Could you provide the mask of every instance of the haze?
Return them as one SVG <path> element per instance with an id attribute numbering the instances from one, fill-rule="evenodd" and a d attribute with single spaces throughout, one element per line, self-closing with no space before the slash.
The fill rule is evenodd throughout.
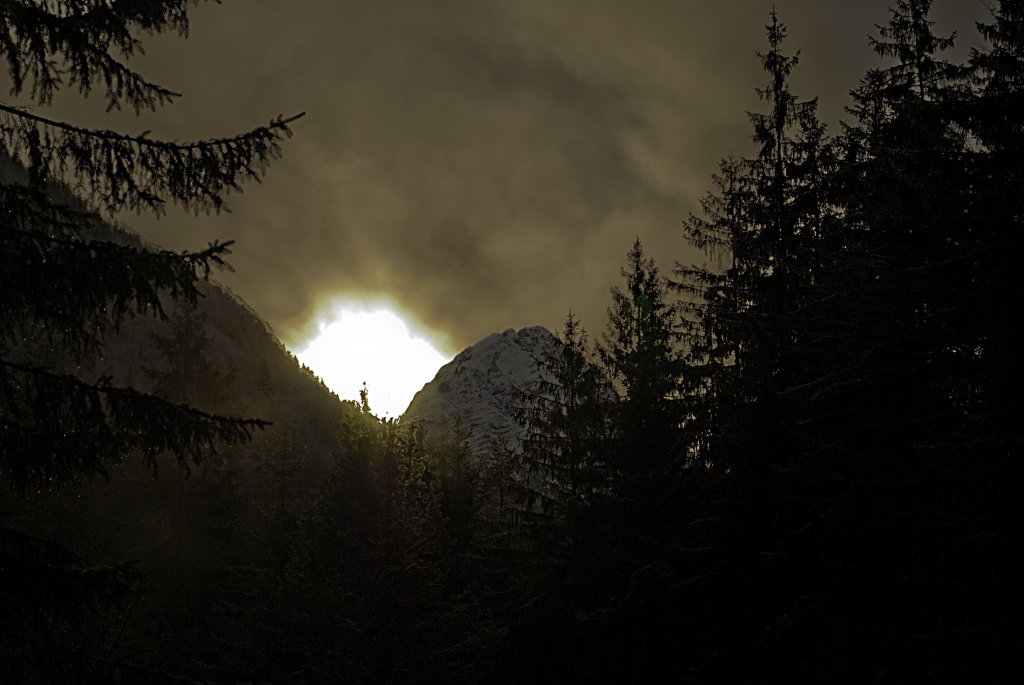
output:
<path id="1" fill-rule="evenodd" d="M 632 239 L 639 235 L 663 269 L 698 257 L 682 241 L 680 224 L 709 187 L 708 177 L 724 153 L 748 153 L 749 129 L 745 112 L 760 107 L 753 89 L 765 80 L 756 57 L 772 3 L 756 1 L 601 0 L 437 1 L 229 0 L 221 5 L 206 3 L 194 10 L 189 40 L 170 35 L 146 39 L 147 56 L 134 62 L 146 76 L 185 95 L 158 114 L 103 114 L 101 97 L 85 103 L 68 88 L 50 114 L 84 125 L 179 139 L 231 135 L 280 115 L 308 111 L 263 184 L 229 200 L 233 214 L 195 218 L 172 210 L 166 218 L 123 217 L 153 243 L 177 250 L 202 247 L 215 238 L 237 240 L 232 273 L 217 276 L 266 319 L 293 349 L 314 334 L 318 317 L 339 298 L 387 298 L 410 315 L 410 326 L 449 355 L 494 331 L 538 323 L 555 329 L 571 307 L 594 334 L 603 329 L 607 295 Z M 836 127 L 848 92 L 876 59 L 866 39 L 887 16 L 885 0 L 793 0 L 774 3 L 790 32 L 789 50 L 803 50 L 794 81 L 797 94 L 821 97 L 822 115 Z M 958 56 L 979 40 L 972 23 L 988 15 L 980 0 L 937 0 L 934 15 L 941 34 L 959 28 Z"/>

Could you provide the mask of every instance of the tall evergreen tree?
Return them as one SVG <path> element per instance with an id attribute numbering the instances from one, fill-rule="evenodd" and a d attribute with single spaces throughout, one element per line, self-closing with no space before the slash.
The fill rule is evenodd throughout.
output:
<path id="1" fill-rule="evenodd" d="M 617 444 L 614 468 L 632 478 L 658 477 L 681 465 L 682 457 L 678 440 L 679 411 L 675 400 L 681 365 L 676 346 L 679 336 L 674 305 L 666 301 L 666 283 L 652 258 L 646 258 L 638 237 L 627 255 L 627 266 L 621 270 L 625 291 L 615 287 L 611 289 L 612 305 L 608 310 L 608 326 L 597 351 L 607 375 L 621 388 L 621 398 L 614 410 Z"/>
<path id="2" fill-rule="evenodd" d="M 397 420 L 374 417 L 364 388 L 360 412 L 347 412 L 339 425 L 337 447 L 332 453 L 331 473 L 321 485 L 306 524 L 311 544 L 306 551 L 312 577 L 324 579 L 324 587 L 315 594 L 327 601 L 310 604 L 312 613 L 322 610 L 333 618 L 324 625 L 335 644 L 344 646 L 329 658 L 337 670 L 329 675 L 368 683 L 405 682 L 430 671 L 435 649 L 447 637 L 439 624 L 442 594 L 453 566 L 441 508 L 441 483 L 432 469 L 419 423 L 402 424 Z M 300 630 L 305 630 L 301 612 L 294 617 Z"/>
<path id="3" fill-rule="evenodd" d="M 771 81 L 757 95 L 769 105 L 767 113 L 749 113 L 759 154 L 752 159 L 727 158 L 713 178 L 716 190 L 701 202 L 706 218 L 692 217 L 684 224 L 688 242 L 718 259 L 718 267 L 677 265 L 674 287 L 685 294 L 683 329 L 687 367 L 683 378 L 690 457 L 707 464 L 723 461 L 737 465 L 766 450 L 777 452 L 787 440 L 782 430 L 783 394 L 796 380 L 793 316 L 821 258 L 816 250 L 833 218 L 825 191 L 826 180 L 836 164 L 824 126 L 817 118 L 817 100 L 802 101 L 790 91 L 789 78 L 800 57 L 781 52 L 787 31 L 774 12 L 766 29 L 770 51 L 757 54 Z"/>
<path id="4" fill-rule="evenodd" d="M 102 354 L 104 334 L 117 330 L 127 317 L 148 314 L 164 318 L 167 298 L 181 307 L 195 307 L 201 280 L 223 264 L 231 243 L 214 242 L 197 252 L 154 251 L 102 237 L 101 223 L 125 210 L 163 214 L 170 203 L 198 213 L 226 209 L 226 196 L 248 180 L 260 180 L 293 119 L 281 119 L 233 138 L 181 143 L 92 129 L 42 116 L 26 108 L 0 102 L 0 342 L 0 480 L 18 490 L 53 488 L 81 477 L 107 473 L 107 467 L 138 453 L 152 466 L 161 453 L 171 452 L 180 464 L 199 463 L 222 443 L 245 442 L 264 422 L 215 415 L 82 372 Z M 148 81 L 127 64 L 143 48 L 139 35 L 171 31 L 186 35 L 191 0 L 144 0 L 129 2 L 4 0 L 0 5 L 0 49 L 14 93 L 44 108 L 60 88 L 73 85 L 84 96 L 101 86 L 110 111 L 127 105 L 138 113 L 171 103 L 178 94 Z M 0 639 L 5 645 L 0 675 L 19 682 L 152 681 L 161 676 L 120 662 L 115 642 L 102 649 L 93 639 L 105 629 L 98 621 L 82 642 L 63 639 L 71 605 L 100 613 L 119 613 L 131 596 L 129 567 L 101 570 L 0 525 Z M 55 351 L 58 363 L 37 363 L 40 349 Z M 58 585 L 67 590 L 62 601 L 51 601 Z"/>
<path id="5" fill-rule="evenodd" d="M 983 154 L 972 155 L 972 185 L 978 197 L 971 208 L 972 219 L 970 228 L 973 244 L 965 256 L 971 262 L 972 278 L 971 308 L 975 330 L 974 350 L 972 374 L 985 382 L 973 382 L 975 424 L 971 430 L 972 440 L 986 440 L 997 454 L 1005 449 L 1020 451 L 1022 438 L 1016 418 L 1022 411 L 1021 385 L 1024 378 L 1020 340 L 1024 334 L 1024 312 L 1019 304 L 1024 300 L 1024 283 L 1017 275 L 1022 233 L 1020 216 L 1024 215 L 1024 199 L 1018 191 L 1024 181 L 1021 156 L 1024 151 L 1024 1 L 1002 0 L 993 9 L 992 23 L 978 25 L 979 32 L 990 44 L 987 49 L 974 48 L 970 54 L 978 95 L 959 122 L 975 136 Z"/>
<path id="6" fill-rule="evenodd" d="M 198 462 L 219 438 L 232 443 L 246 438 L 258 422 L 223 418 L 181 407 L 131 389 L 113 387 L 107 379 L 84 379 L 21 362 L 23 348 L 35 344 L 62 350 L 75 361 L 99 355 L 105 331 L 116 330 L 125 317 L 148 312 L 164 317 L 161 292 L 189 307 L 196 304 L 198 281 L 223 264 L 230 243 L 214 243 L 199 252 L 157 252 L 93 238 L 96 223 L 123 210 L 164 212 L 170 202 L 192 211 L 221 211 L 227 194 L 247 180 L 258 180 L 274 156 L 291 120 L 280 120 L 233 138 L 179 144 L 83 127 L 39 116 L 23 108 L 0 103 L 0 155 L 25 167 L 25 174 L 6 174 L 0 186 L 0 260 L 0 413 L 0 470 L 21 487 L 105 470 L 103 465 L 139 448 L 151 461 L 164 450 Z M 40 105 L 48 105 L 65 80 L 87 96 L 95 85 L 104 85 L 109 110 L 126 104 L 138 112 L 172 102 L 177 94 L 147 81 L 125 63 L 143 47 L 136 34 L 172 30 L 187 34 L 189 0 L 158 0 L 114 4 L 77 0 L 55 4 L 15 0 L 0 5 L 1 46 L 15 94 L 25 93 Z"/>
<path id="7" fill-rule="evenodd" d="M 609 418 L 610 401 L 614 392 L 591 356 L 586 332 L 571 312 L 566 317 L 563 331 L 554 350 L 536 361 L 541 378 L 535 393 L 523 393 L 522 402 L 516 413 L 525 431 L 520 445 L 522 466 L 537 502 L 526 502 L 527 510 L 535 508 L 553 514 L 568 530 L 570 538 L 578 534 L 583 510 L 593 503 L 594 496 L 607 490 L 607 440 L 610 431 Z"/>
<path id="8" fill-rule="evenodd" d="M 897 2 L 873 47 L 881 57 L 897 59 L 894 65 L 869 72 L 853 95 L 855 121 L 836 142 L 837 168 L 823 177 L 824 220 L 801 246 L 801 267 L 810 267 L 783 312 L 784 336 L 775 338 L 788 370 L 774 390 L 785 412 L 762 413 L 787 432 L 789 458 L 758 478 L 771 484 L 773 495 L 761 505 L 773 523 L 759 532 L 759 545 L 804 561 L 787 566 L 787 578 L 764 570 L 760 581 L 773 583 L 765 593 L 781 598 L 791 578 L 803 578 L 789 587 L 832 607 L 833 619 L 864 652 L 873 652 L 911 673 L 929 663 L 950 675 L 990 648 L 969 639 L 940 649 L 948 616 L 993 627 L 974 607 L 991 604 L 986 581 L 972 581 L 964 548 L 947 537 L 953 529 L 966 540 L 981 520 L 998 521 L 975 487 L 994 488 L 989 465 L 965 466 L 978 458 L 982 431 L 970 426 L 982 394 L 980 363 L 995 340 L 977 316 L 993 302 L 979 258 L 989 227 L 979 220 L 985 151 L 970 136 L 969 121 L 976 105 L 963 68 L 940 58 L 953 39 L 934 36 L 928 1 Z M 828 555 L 831 576 L 844 590 L 830 591 L 803 573 L 830 543 L 838 547 Z M 780 611 L 805 625 L 790 640 L 827 634 L 828 628 L 795 603 Z M 978 545 L 974 552 L 1002 566 L 1000 545 Z M 972 596 L 972 600 L 946 605 L 943 613 L 931 609 L 946 596 Z M 885 640 L 855 626 L 868 623 L 884 627 Z M 854 653 L 838 647 L 833 658 L 852 664 Z M 926 589 L 906 580 L 910 575 L 933 579 Z"/>
<path id="9" fill-rule="evenodd" d="M 857 118 L 838 141 L 845 161 L 836 201 L 843 207 L 846 233 L 833 247 L 834 267 L 818 278 L 828 306 L 809 308 L 807 320 L 816 349 L 831 350 L 829 357 L 819 357 L 819 378 L 812 386 L 837 411 L 840 403 L 858 407 L 853 425 L 832 424 L 832 435 L 822 439 L 846 441 L 848 449 L 871 452 L 879 449 L 894 454 L 924 446 L 923 434 L 944 431 L 955 423 L 949 380 L 963 371 L 975 345 L 960 336 L 971 328 L 971 296 L 963 285 L 974 282 L 972 261 L 976 243 L 969 171 L 975 160 L 964 128 L 954 120 L 968 99 L 963 69 L 939 58 L 939 53 L 952 47 L 952 38 L 935 37 L 928 15 L 930 0 L 899 1 L 874 48 L 881 57 L 898 57 L 898 64 L 869 72 L 853 95 L 852 114 Z M 938 384 L 947 386 L 947 392 L 936 392 Z"/>
<path id="10" fill-rule="evenodd" d="M 1021 128 L 1021 117 L 1018 113 L 1024 86 L 1024 4 L 1016 0 L 1003 0 L 995 6 L 991 24 L 978 23 L 978 31 L 990 45 L 987 49 L 972 48 L 970 61 L 973 68 L 976 83 L 980 88 L 980 98 L 975 109 L 978 113 L 972 128 L 985 146 L 992 150 L 1008 150 L 1019 151 L 1024 133 Z"/>
<path id="11" fill-rule="evenodd" d="M 934 23 L 928 19 L 933 0 L 897 0 L 887 25 L 878 27 L 881 39 L 871 38 L 872 47 L 879 57 L 897 59 L 897 64 L 879 72 L 883 77 L 888 101 L 898 101 L 906 98 L 933 101 L 943 97 L 951 82 L 963 76 L 963 69 L 937 56 L 954 46 L 956 34 L 945 37 L 936 36 L 932 29 Z"/>

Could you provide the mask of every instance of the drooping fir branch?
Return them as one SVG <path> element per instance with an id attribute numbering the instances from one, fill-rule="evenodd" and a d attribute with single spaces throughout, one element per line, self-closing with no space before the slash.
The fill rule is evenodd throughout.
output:
<path id="1" fill-rule="evenodd" d="M 225 196 L 231 192 L 242 192 L 241 184 L 249 180 L 260 182 L 270 161 L 280 156 L 279 141 L 292 135 L 289 124 L 302 117 L 304 112 L 288 118 L 278 117 L 266 125 L 234 137 L 186 143 L 160 141 L 147 138 L 148 131 L 135 137 L 105 130 L 91 130 L 41 117 L 19 108 L 0 103 L 0 137 L 6 153 L 16 161 L 26 163 L 32 176 L 38 180 L 74 180 L 73 185 L 82 187 L 82 199 L 101 208 L 112 215 L 123 210 L 164 214 L 168 200 L 194 213 L 226 210 Z"/>
<path id="2" fill-rule="evenodd" d="M 726 256 L 735 256 L 732 251 L 739 236 L 747 229 L 746 210 L 755 192 L 748 170 L 751 161 L 730 155 L 719 162 L 719 173 L 712 175 L 712 182 L 719 192 L 708 192 L 700 201 L 705 219 L 692 214 L 683 222 L 687 243 L 721 263 Z"/>
<path id="3" fill-rule="evenodd" d="M 6 286 L 0 294 L 0 337 L 12 342 L 19 336 L 41 334 L 70 353 L 79 355 L 101 340 L 108 328 L 116 329 L 126 316 L 150 312 L 162 319 L 166 318 L 161 295 L 194 307 L 199 295 L 198 280 L 208 278 L 212 268 L 230 268 L 225 261 L 233 241 L 211 243 L 206 249 L 194 252 L 155 251 L 139 247 L 77 237 L 81 230 L 98 217 L 54 202 L 24 186 L 0 186 L 0 212 L 6 221 L 0 232 L 0 273 Z"/>
<path id="4" fill-rule="evenodd" d="M 157 252 L 94 237 L 101 222 L 100 212 L 112 215 L 124 210 L 164 212 L 169 201 L 197 213 L 226 209 L 225 196 L 248 180 L 259 181 L 271 160 L 279 156 L 278 142 L 292 133 L 287 125 L 296 119 L 279 117 L 265 126 L 232 138 L 180 143 L 81 128 L 0 103 L 0 155 L 26 167 L 28 180 L 0 183 L 0 402 L 0 471 L 21 487 L 104 472 L 105 464 L 115 463 L 136 450 L 154 467 L 157 454 L 173 451 L 182 467 L 214 451 L 216 441 L 232 443 L 248 440 L 265 422 L 216 416 L 131 389 L 112 387 L 109 377 L 91 382 L 5 357 L 23 339 L 48 342 L 79 357 L 100 352 L 103 335 L 127 316 L 151 311 L 164 318 L 161 296 L 196 305 L 199 278 L 208 278 L 211 267 L 224 267 L 230 243 L 213 243 L 200 252 Z M 85 96 L 99 83 L 105 86 L 109 109 L 128 103 L 138 111 L 168 103 L 175 93 L 149 82 L 125 66 L 123 61 L 143 51 L 138 33 L 188 32 L 187 11 L 200 0 L 0 0 L 0 45 L 16 95 L 28 88 L 32 101 L 48 106 L 57 90 L 71 83 Z"/>
<path id="5" fill-rule="evenodd" d="M 212 244 L 200 252 L 180 254 L 167 251 L 155 252 L 104 241 L 85 241 L 44 238 L 28 233 L 16 233 L 17 241 L 5 240 L 6 247 L 13 247 L 24 259 L 15 263 L 13 283 L 23 283 L 24 287 L 11 287 L 0 299 L 0 313 L 7 336 L 40 331 L 52 342 L 71 354 L 81 354 L 94 343 L 99 343 L 107 329 L 116 329 L 126 316 L 152 312 L 161 319 L 167 318 L 160 297 L 161 293 L 194 306 L 199 293 L 197 270 L 209 271 L 210 262 L 221 263 L 232 242 Z"/>
<path id="6" fill-rule="evenodd" d="M 115 388 L 106 376 L 93 384 L 71 376 L 0 360 L 0 472 L 6 473 L 16 487 L 41 486 L 56 480 L 72 479 L 84 475 L 106 475 L 105 463 L 117 463 L 132 451 L 142 452 L 148 466 L 156 469 L 158 456 L 165 452 L 174 453 L 179 465 L 187 470 L 189 462 L 199 465 L 205 456 L 215 454 L 217 441 L 230 445 L 249 441 L 255 429 L 262 429 L 271 424 L 258 419 L 238 419 L 210 414 L 129 388 Z"/>
<path id="7" fill-rule="evenodd" d="M 32 99 L 45 106 L 51 103 L 54 94 L 64 83 L 64 76 L 86 97 L 95 85 L 103 84 L 109 111 L 126 103 L 139 112 L 169 103 L 177 94 L 166 88 L 149 82 L 119 61 L 115 55 L 125 59 L 145 52 L 141 42 L 136 36 L 138 32 L 153 34 L 172 29 L 184 38 L 188 32 L 188 10 L 190 5 L 198 5 L 201 0 L 1 0 L 0 5 L 0 52 L 6 60 L 14 94 L 19 94 L 31 83 L 29 92 Z"/>
<path id="8" fill-rule="evenodd" d="M 1021 91 L 1024 87 L 1024 4 L 1019 0 L 1003 0 L 992 11 L 992 23 L 988 24 L 977 22 L 977 30 L 990 45 L 987 51 L 974 46 L 970 52 L 972 65 L 978 73 L 978 82 L 989 95 L 1004 95 Z"/>
<path id="9" fill-rule="evenodd" d="M 970 52 L 970 63 L 974 71 L 973 80 L 979 96 L 960 117 L 988 149 L 1006 152 L 1008 161 L 1018 159 L 1021 142 L 1024 137 L 1024 34 L 1024 3 L 1019 0 L 1003 0 L 992 11 L 991 24 L 977 23 L 977 30 L 989 45 L 988 49 L 972 48 Z"/>

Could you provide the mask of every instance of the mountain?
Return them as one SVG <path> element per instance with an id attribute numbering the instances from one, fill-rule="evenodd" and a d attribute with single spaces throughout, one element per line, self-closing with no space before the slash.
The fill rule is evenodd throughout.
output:
<path id="1" fill-rule="evenodd" d="M 541 325 L 493 334 L 466 349 L 439 370 L 435 377 L 416 394 L 403 416 L 403 420 L 425 419 L 427 431 L 440 420 L 461 416 L 464 425 L 472 431 L 471 445 L 474 455 L 479 457 L 487 453 L 491 439 L 502 434 L 516 435 L 518 428 L 511 416 L 511 407 L 516 398 L 516 390 L 535 391 L 540 377 L 536 360 L 555 349 L 557 338 Z"/>
<path id="2" fill-rule="evenodd" d="M 200 297 L 196 313 L 205 318 L 205 335 L 209 340 L 206 357 L 215 368 L 222 370 L 223 388 L 216 388 L 224 399 L 214 407 L 200 405 L 196 408 L 229 416 L 266 419 L 274 424 L 264 432 L 257 431 L 252 442 L 234 451 L 237 456 L 259 451 L 269 435 L 286 431 L 294 443 L 309 450 L 308 479 L 327 469 L 339 418 L 355 405 L 343 402 L 286 349 L 265 320 L 226 287 L 212 280 L 199 283 Z M 115 387 L 131 387 L 149 394 L 158 391 L 153 379 L 168 367 L 154 342 L 155 337 L 166 337 L 172 332 L 168 324 L 149 312 L 127 318 L 103 337 L 102 356 L 73 359 L 65 350 L 53 348 L 44 332 L 25 331 L 4 353 L 5 359 L 79 377 L 90 383 L 107 376 Z M 161 250 L 125 226 L 97 221 L 81 239 L 108 241 L 136 249 Z M 28 173 L 0 151 L 0 184 L 25 184 Z M 55 183 L 48 188 L 55 198 L 74 208 L 86 210 L 68 189 Z M 166 298 L 162 303 L 168 316 L 175 312 L 175 304 Z"/>

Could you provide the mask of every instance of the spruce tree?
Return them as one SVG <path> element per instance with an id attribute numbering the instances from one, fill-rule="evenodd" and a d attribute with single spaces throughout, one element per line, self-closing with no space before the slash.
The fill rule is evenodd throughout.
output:
<path id="1" fill-rule="evenodd" d="M 717 189 L 702 200 L 705 218 L 692 216 L 684 224 L 688 242 L 718 261 L 717 266 L 677 266 L 675 288 L 684 294 L 683 336 L 687 366 L 682 381 L 689 457 L 706 465 L 737 466 L 759 453 L 758 462 L 770 451 L 778 459 L 789 439 L 783 430 L 784 394 L 798 379 L 794 317 L 821 261 L 819 247 L 835 217 L 824 189 L 836 163 L 824 126 L 817 118 L 817 100 L 802 101 L 792 93 L 789 80 L 800 56 L 782 53 L 787 31 L 774 12 L 766 29 L 770 51 L 757 54 L 770 82 L 756 93 L 769 106 L 766 113 L 749 113 L 758 155 L 748 159 L 726 158 L 712 180 Z"/>
<path id="2" fill-rule="evenodd" d="M 972 48 L 970 61 L 976 84 L 980 89 L 973 126 L 982 143 L 991 150 L 1003 150 L 1019 152 L 1024 135 L 1019 114 L 1024 83 L 1024 4 L 1017 0 L 1001 0 L 993 10 L 992 23 L 978 23 L 978 31 L 990 45 L 987 49 Z"/>
<path id="3" fill-rule="evenodd" d="M 897 64 L 883 71 L 887 90 L 887 98 L 893 100 L 913 98 L 927 101 L 942 97 L 951 80 L 961 73 L 960 68 L 945 60 L 939 59 L 938 55 L 954 46 L 956 34 L 944 37 L 936 36 L 932 29 L 934 25 L 928 18 L 934 0 L 898 0 L 886 26 L 878 26 L 880 39 L 871 38 L 872 48 L 880 57 L 897 59 Z"/>
<path id="4" fill-rule="evenodd" d="M 221 444 L 246 442 L 263 421 L 219 416 L 161 396 L 114 385 L 109 377 L 87 372 L 102 355 L 104 335 L 118 330 L 128 316 L 152 315 L 166 320 L 165 303 L 192 309 L 200 296 L 200 282 L 225 264 L 231 242 L 215 241 L 195 252 L 156 251 L 111 238 L 104 224 L 125 210 L 163 215 L 171 203 L 196 213 L 226 210 L 226 195 L 262 177 L 294 119 L 275 118 L 266 126 L 229 138 L 182 143 L 85 127 L 43 116 L 36 109 L 0 103 L 0 480 L 17 490 L 53 489 L 86 476 L 107 475 L 107 467 L 137 453 L 153 468 L 159 455 L 170 452 L 180 465 L 199 463 Z M 106 614 L 127 620 L 137 577 L 134 564 L 98 569 L 51 544 L 0 526 L 0 642 L 4 643 L 0 679 L 21 682 L 77 682 L 89 675 L 93 682 L 152 682 L 162 675 L 124 664 L 116 650 L 119 631 L 100 621 L 81 623 L 81 616 Z M 0 47 L 15 96 L 22 94 L 41 109 L 51 104 L 58 89 L 71 86 L 85 97 L 101 87 L 108 111 L 128 106 L 138 113 L 170 104 L 179 95 L 147 80 L 129 66 L 130 58 L 142 52 L 142 35 L 174 31 L 185 37 L 192 0 L 142 0 L 130 2 L 6 0 L 0 4 Z M 85 627 L 78 639 L 69 628 L 75 622 Z"/>
<path id="5" fill-rule="evenodd" d="M 1024 334 L 1024 316 L 1019 303 L 1024 301 L 1024 283 L 1018 276 L 1022 234 L 1019 217 L 1024 216 L 1024 199 L 1018 189 L 1024 181 L 1024 165 L 1020 162 L 1024 149 L 1024 1 L 1004 0 L 994 7 L 991 23 L 977 25 L 980 32 L 990 45 L 986 49 L 974 48 L 970 54 L 977 96 L 959 122 L 975 135 L 983 154 L 973 155 L 972 184 L 978 194 L 971 208 L 973 248 L 968 254 L 971 261 L 973 291 L 971 305 L 976 336 L 973 375 L 986 381 L 974 384 L 972 440 L 984 440 L 997 455 L 1005 449 L 1020 450 L 1022 438 L 1017 419 L 1023 409 L 1020 388 L 1024 380 L 1020 340 Z"/>
<path id="6" fill-rule="evenodd" d="M 335 667 L 324 679 L 341 678 L 358 682 L 403 682 L 403 673 L 423 674 L 438 666 L 435 656 L 449 636 L 443 628 L 441 596 L 453 572 L 452 556 L 442 511 L 442 484 L 424 447 L 423 425 L 373 416 L 365 389 L 358 411 L 346 411 L 340 422 L 329 475 L 319 486 L 305 525 L 311 538 L 299 563 L 308 564 L 315 588 L 310 599 L 297 597 L 299 606 L 308 606 L 307 612 L 331 617 L 321 625 L 331 638 L 327 644 L 344 645 L 344 649 L 329 648 L 326 660 Z M 296 630 L 307 631 L 308 614 L 294 612 Z"/>
<path id="7" fill-rule="evenodd" d="M 986 92 L 987 68 L 1013 53 L 995 45 L 999 60 L 989 61 L 981 49 L 972 54 L 974 73 L 941 57 L 955 38 L 936 36 L 929 15 L 931 1 L 898 1 L 873 48 L 897 63 L 870 71 L 853 94 L 853 119 L 837 142 L 842 164 L 834 179 L 832 200 L 841 210 L 841 228 L 823 244 L 824 262 L 796 321 L 805 381 L 790 394 L 801 401 L 799 430 L 806 451 L 797 472 L 807 494 L 829 502 L 828 507 L 804 505 L 805 539 L 810 543 L 800 555 L 809 560 L 828 543 L 844 549 L 829 560 L 842 594 L 817 591 L 835 605 L 860 653 L 876 653 L 909 674 L 929 668 L 944 680 L 979 676 L 993 665 L 1005 630 L 998 597 L 1010 592 L 1006 572 L 1012 552 L 1004 541 L 1019 533 L 1004 515 L 1012 496 L 1002 484 L 1016 479 L 1020 432 L 1005 421 L 1017 394 L 1004 383 L 1019 370 L 1019 342 L 1003 335 L 1019 318 L 1017 264 L 1003 256 L 1016 245 L 1016 195 L 1002 180 L 1019 176 L 1020 157 L 999 151 L 1003 140 L 1012 144 L 1013 119 L 996 115 L 998 95 L 1013 76 Z M 973 626 L 973 637 L 946 640 L 950 623 Z M 858 623 L 884 625 L 887 637 L 853 627 Z"/>
<path id="8" fill-rule="evenodd" d="M 870 71 L 854 92 L 851 113 L 856 118 L 838 141 L 845 166 L 838 178 L 836 202 L 843 207 L 845 235 L 831 246 L 835 266 L 819 276 L 822 290 L 829 293 L 828 307 L 811 307 L 806 314 L 815 348 L 831 351 L 827 357 L 818 356 L 819 378 L 813 386 L 826 415 L 849 416 L 854 422 L 843 427 L 833 420 L 827 441 L 841 441 L 853 452 L 899 454 L 923 448 L 933 439 L 923 436 L 944 433 L 958 421 L 949 399 L 956 394 L 949 381 L 967 371 L 976 341 L 972 341 L 973 295 L 964 285 L 976 283 L 977 230 L 970 168 L 978 161 L 965 128 L 956 122 L 971 99 L 963 69 L 940 58 L 940 53 L 953 46 L 953 37 L 936 37 L 929 16 L 930 0 L 900 0 L 873 47 L 881 57 L 897 57 L 896 65 Z"/>
<path id="9" fill-rule="evenodd" d="M 26 171 L 7 174 L 0 186 L 0 260 L 0 471 L 19 488 L 104 472 L 104 465 L 138 449 L 151 464 L 161 452 L 174 452 L 180 463 L 199 462 L 219 439 L 230 443 L 247 439 L 259 421 L 222 418 L 127 388 L 115 388 L 107 378 L 85 378 L 26 362 L 25 348 L 44 346 L 62 351 L 75 364 L 100 355 L 104 333 L 117 330 L 126 317 L 148 313 L 166 319 L 162 295 L 188 308 L 196 305 L 199 281 L 224 264 L 230 243 L 213 242 L 204 250 L 180 253 L 148 250 L 94 237 L 99 223 L 123 210 L 164 214 L 169 203 L 194 212 L 222 211 L 227 194 L 262 176 L 293 119 L 274 119 L 270 124 L 232 138 L 180 143 L 86 128 L 44 117 L 25 108 L 0 103 L 0 156 Z M 113 4 L 82 0 L 54 3 L 13 0 L 0 6 L 0 45 L 16 95 L 23 94 L 42 107 L 50 104 L 57 90 L 69 84 L 88 96 L 95 86 L 104 86 L 109 110 L 127 105 L 138 112 L 171 103 L 178 95 L 147 80 L 128 66 L 128 59 L 143 49 L 138 35 L 173 30 L 187 35 L 189 0 L 157 0 Z"/>
<path id="10" fill-rule="evenodd" d="M 627 266 L 621 270 L 625 291 L 613 286 L 611 292 L 613 304 L 608 310 L 607 329 L 597 350 L 606 373 L 621 388 L 621 397 L 614 410 L 617 445 L 614 468 L 629 478 L 649 479 L 663 476 L 682 464 L 684 458 L 678 441 L 679 409 L 675 401 L 678 382 L 682 368 L 676 345 L 679 337 L 674 306 L 666 300 L 667 281 L 661 276 L 653 258 L 646 258 L 638 237 L 627 255 Z"/>
<path id="11" fill-rule="evenodd" d="M 762 592 L 781 599 L 787 586 L 833 608 L 836 624 L 846 626 L 852 649 L 837 648 L 833 659 L 851 661 L 854 654 L 874 653 L 911 673 L 927 666 L 951 674 L 990 649 L 982 640 L 965 640 L 937 649 L 952 614 L 995 635 L 994 622 L 974 607 L 991 606 L 988 585 L 972 572 L 964 547 L 950 542 L 951 530 L 964 541 L 982 529 L 997 530 L 999 518 L 979 492 L 999 492 L 984 450 L 985 431 L 974 425 L 988 383 L 984 360 L 1000 343 L 988 320 L 997 294 L 986 285 L 1005 276 L 980 258 L 1008 245 L 989 238 L 1003 202 L 989 194 L 993 181 L 984 148 L 970 130 L 977 104 L 964 69 L 941 58 L 954 40 L 934 35 L 929 1 L 898 1 L 873 46 L 881 58 L 895 58 L 897 64 L 870 71 L 853 94 L 853 121 L 835 142 L 835 170 L 822 175 L 823 219 L 797 254 L 808 271 L 783 313 L 779 351 L 789 370 L 774 390 L 784 411 L 772 417 L 786 432 L 789 458 L 760 476 L 775 490 L 764 504 L 773 524 L 758 532 L 756 544 L 794 559 L 783 574 L 765 567 L 762 582 L 775 582 Z M 828 634 L 829 627 L 796 603 L 773 610 L 805 624 L 788 639 L 797 641 Z M 813 568 L 825 549 L 830 578 L 842 591 L 831 590 L 800 570 Z M 1004 547 L 979 543 L 971 548 L 999 568 Z M 887 638 L 855 627 L 858 623 L 884 625 Z M 932 608 L 951 596 L 972 598 L 937 611 Z M 906 580 L 910 576 L 931 579 L 927 587 Z"/>
<path id="12" fill-rule="evenodd" d="M 559 525 L 566 526 L 570 540 L 578 534 L 585 511 L 593 502 L 595 497 L 607 491 L 608 471 L 607 440 L 610 433 L 609 410 L 614 391 L 590 355 L 587 333 L 570 311 L 555 349 L 536 361 L 540 376 L 538 389 L 533 393 L 522 392 L 521 402 L 515 413 L 525 432 L 521 441 L 521 464 L 532 498 L 525 503 L 525 511 L 537 510 L 555 518 Z"/>
<path id="13" fill-rule="evenodd" d="M 683 294 L 682 315 L 683 370 L 678 401 L 689 465 L 673 503 L 675 553 L 662 553 L 692 585 L 673 625 L 704 621 L 703 616 L 715 616 L 687 635 L 704 666 L 724 680 L 745 680 L 747 672 L 771 681 L 785 662 L 794 658 L 774 636 L 794 639 L 782 616 L 801 622 L 807 614 L 791 592 L 809 593 L 801 567 L 811 563 L 799 557 L 794 531 L 816 520 L 804 510 L 809 497 L 801 488 L 796 468 L 806 444 L 801 440 L 806 407 L 793 393 L 807 383 L 805 349 L 809 341 L 802 322 L 804 308 L 819 297 L 820 279 L 829 262 L 827 245 L 841 232 L 841 208 L 834 205 L 831 187 L 839 163 L 824 126 L 817 118 L 817 100 L 803 100 L 791 91 L 790 79 L 800 56 L 784 52 L 787 30 L 774 12 L 766 29 L 769 50 L 757 54 L 769 80 L 757 93 L 766 111 L 749 113 L 757 154 L 750 158 L 726 157 L 713 177 L 714 189 L 702 202 L 704 217 L 691 216 L 684 224 L 687 242 L 706 253 L 712 264 L 677 266 L 674 287 Z M 753 669 L 724 664 L 715 655 L 727 646 L 744 652 Z M 818 638 L 812 633 L 800 635 L 812 652 Z M 764 643 L 747 642 L 751 635 L 763 636 Z"/>

